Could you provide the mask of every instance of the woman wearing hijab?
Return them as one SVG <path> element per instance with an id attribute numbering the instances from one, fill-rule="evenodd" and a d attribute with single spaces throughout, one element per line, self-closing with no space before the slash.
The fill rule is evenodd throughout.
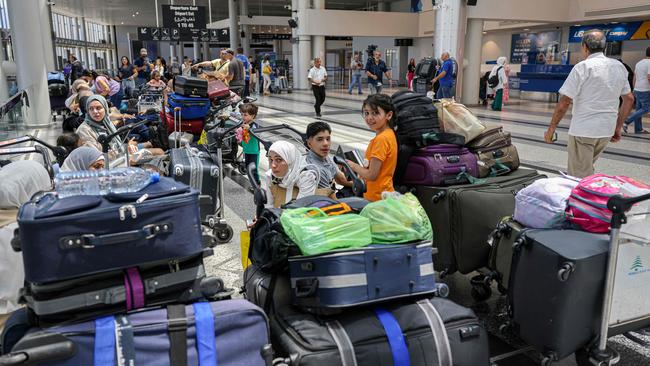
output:
<path id="1" fill-rule="evenodd" d="M 92 147 L 102 152 L 102 146 L 97 140 L 100 133 L 111 134 L 117 130 L 109 118 L 109 108 L 105 98 L 99 95 L 92 95 L 87 98 L 86 103 L 86 110 L 84 122 L 77 128 L 76 132 L 85 146 Z M 116 151 L 123 152 L 123 149 L 117 138 L 111 141 L 111 150 L 113 150 L 113 154 L 117 154 Z"/>
<path id="2" fill-rule="evenodd" d="M 100 151 L 91 147 L 83 146 L 73 150 L 65 160 L 60 170 L 62 172 L 93 170 L 99 170 L 104 168 L 104 156 Z"/>
<path id="3" fill-rule="evenodd" d="M 498 75 L 499 82 L 496 87 L 494 87 L 495 92 L 495 96 L 491 108 L 496 111 L 502 111 L 503 95 L 504 86 L 507 82 L 507 79 L 505 69 L 505 65 L 507 61 L 506 57 L 501 56 L 497 60 L 497 64 L 493 68 L 488 79 L 493 77 L 494 75 Z"/>
<path id="4" fill-rule="evenodd" d="M 279 141 L 272 144 L 268 152 L 269 162 L 269 169 L 264 176 L 262 180 L 262 188 L 266 191 L 267 201 L 267 207 L 278 207 L 293 200 L 307 196 L 314 195 L 318 186 L 319 178 L 316 167 L 307 164 L 304 157 L 298 149 L 292 144 L 286 141 Z"/>
<path id="5" fill-rule="evenodd" d="M 14 231 L 17 227 L 16 218 L 19 207 L 30 199 L 35 193 L 52 189 L 50 178 L 43 165 L 35 161 L 21 160 L 9 164 L 0 169 L 0 219 L 0 280 L 0 327 L 1 331 L 9 313 L 19 308 L 18 301 L 18 295 L 24 281 L 24 273 L 22 255 L 13 251 L 10 244 Z"/>

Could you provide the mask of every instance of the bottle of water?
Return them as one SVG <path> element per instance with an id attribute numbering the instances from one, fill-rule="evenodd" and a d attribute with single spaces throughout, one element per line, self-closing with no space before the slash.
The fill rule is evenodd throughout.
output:
<path id="1" fill-rule="evenodd" d="M 160 178 L 158 173 L 146 171 L 142 169 L 133 167 L 119 168 L 108 170 L 64 172 L 57 174 L 55 178 L 55 189 L 60 198 L 81 195 L 105 195 L 111 193 L 117 194 L 131 192 L 136 192 L 144 188 L 150 184 L 158 182 Z"/>

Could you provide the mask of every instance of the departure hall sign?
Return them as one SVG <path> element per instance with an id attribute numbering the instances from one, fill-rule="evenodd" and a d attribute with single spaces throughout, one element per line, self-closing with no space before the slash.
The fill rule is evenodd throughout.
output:
<path id="1" fill-rule="evenodd" d="M 192 41 L 211 42 L 229 42 L 229 29 L 189 29 L 182 31 L 177 28 L 169 28 L 165 27 L 161 28 L 153 27 L 138 27 L 138 40 L 143 41 L 175 41 L 188 42 Z"/>
<path id="2" fill-rule="evenodd" d="M 163 25 L 167 28 L 176 28 L 182 31 L 192 29 L 202 29 L 206 28 L 206 11 L 204 6 L 178 5 L 162 5 L 163 21 Z"/>

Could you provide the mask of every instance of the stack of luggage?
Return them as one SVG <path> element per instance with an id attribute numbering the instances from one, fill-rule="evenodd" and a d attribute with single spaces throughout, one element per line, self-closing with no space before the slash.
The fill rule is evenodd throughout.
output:
<path id="1" fill-rule="evenodd" d="M 250 246 L 247 254 L 251 264 L 246 267 L 243 279 L 245 298 L 265 309 L 270 318 L 272 342 L 275 350 L 289 365 L 376 365 L 385 363 L 419 365 L 490 365 L 486 332 L 472 311 L 442 297 L 446 292 L 444 285 L 436 283 L 432 259 L 432 230 L 427 217 L 414 195 L 391 195 L 372 204 L 357 197 L 336 200 L 326 197 L 311 196 L 294 201 L 279 209 L 258 207 L 260 213 L 250 233 Z M 264 194 L 258 190 L 256 197 Z"/>
<path id="2" fill-rule="evenodd" d="M 208 81 L 202 78 L 182 76 L 176 76 L 174 80 L 174 92 L 168 94 L 167 103 L 165 110 L 161 112 L 163 120 L 166 121 L 167 127 L 170 134 L 170 145 L 176 145 L 177 140 L 181 146 L 194 141 L 198 140 L 203 130 L 205 119 L 208 114 L 211 104 L 208 95 Z"/>
<path id="3" fill-rule="evenodd" d="M 13 314 L 3 331 L 2 350 L 13 354 L 4 357 L 14 360 L 26 357 L 31 364 L 82 365 L 144 364 L 178 365 L 196 364 L 205 365 L 226 364 L 265 365 L 271 356 L 269 347 L 267 318 L 261 309 L 243 300 L 228 300 L 229 295 L 220 279 L 206 275 L 203 259 L 213 253 L 202 245 L 198 192 L 186 185 L 164 177 L 137 192 L 61 197 L 52 192 L 36 197 L 22 206 L 18 216 L 19 231 L 11 245 L 24 256 L 25 286 L 21 295 L 26 308 Z"/>
<path id="4" fill-rule="evenodd" d="M 50 102 L 51 110 L 55 112 L 65 112 L 67 108 L 64 101 L 68 98 L 69 88 L 65 80 L 64 74 L 61 72 L 48 72 L 47 78 L 48 80 L 48 91 Z"/>

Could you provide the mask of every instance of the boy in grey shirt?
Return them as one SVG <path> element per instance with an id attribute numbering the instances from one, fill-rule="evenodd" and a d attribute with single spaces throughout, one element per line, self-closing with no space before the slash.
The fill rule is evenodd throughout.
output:
<path id="1" fill-rule="evenodd" d="M 351 187 L 352 183 L 347 180 L 345 176 L 338 168 L 329 154 L 331 146 L 331 128 L 326 122 L 313 122 L 308 125 L 306 133 L 307 141 L 307 145 L 309 149 L 306 159 L 309 164 L 312 164 L 318 168 L 320 179 L 315 194 L 336 198 L 336 183 L 346 187 Z"/>

